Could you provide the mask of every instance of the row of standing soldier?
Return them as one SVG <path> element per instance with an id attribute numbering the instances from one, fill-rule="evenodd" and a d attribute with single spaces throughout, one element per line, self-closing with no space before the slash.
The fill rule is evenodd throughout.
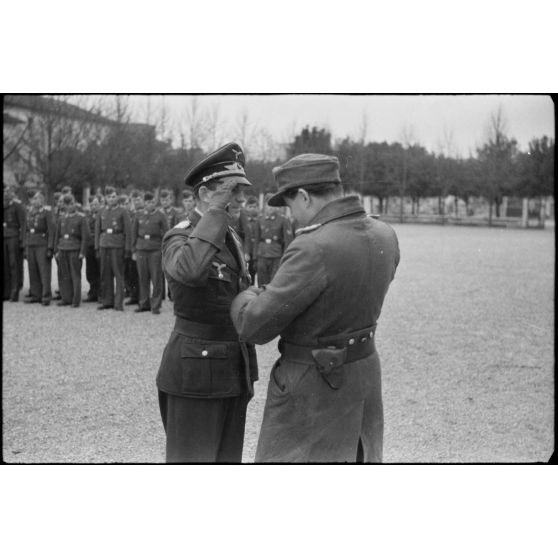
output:
<path id="1" fill-rule="evenodd" d="M 130 196 L 118 195 L 114 188 L 107 187 L 104 194 L 89 197 L 89 207 L 86 211 L 75 201 L 70 186 L 55 194 L 54 209 L 46 205 L 44 195 L 39 191 L 33 194 L 27 207 L 17 199 L 13 188 L 4 186 L 4 300 L 18 301 L 23 284 L 23 260 L 27 259 L 30 288 L 24 302 L 48 306 L 53 298 L 62 306 L 80 307 L 81 299 L 81 271 L 84 260 L 89 288 L 85 302 L 99 302 L 99 309 L 123 310 L 123 305 L 138 305 L 136 312 L 150 311 L 158 315 L 166 292 L 161 265 L 161 241 L 166 232 L 195 211 L 195 200 L 191 189 L 182 190 L 182 208 L 174 207 L 172 194 L 164 189 L 160 195 L 160 207 L 157 208 L 153 193 L 134 190 Z M 277 209 L 266 205 L 260 212 L 257 198 L 249 197 L 243 211 L 230 215 L 231 225 L 242 240 L 252 282 L 262 286 L 270 282 L 278 267 L 281 256 L 293 237 L 295 224 Z M 52 257 L 57 261 L 59 291 L 52 297 L 51 284 Z"/>

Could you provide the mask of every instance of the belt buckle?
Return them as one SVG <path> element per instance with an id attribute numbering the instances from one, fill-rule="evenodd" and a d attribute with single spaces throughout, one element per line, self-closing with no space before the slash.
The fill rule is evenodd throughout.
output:
<path id="1" fill-rule="evenodd" d="M 35 233 L 35 229 L 33 227 L 31 230 L 30 228 L 30 233 L 33 234 Z M 6 225 L 5 223 L 4 226 Z"/>
<path id="2" fill-rule="evenodd" d="M 113 233 L 113 229 L 111 228 L 110 228 L 105 231 L 109 234 L 112 234 Z"/>
<path id="3" fill-rule="evenodd" d="M 64 234 L 64 239 L 69 239 L 69 234 Z"/>
<path id="4" fill-rule="evenodd" d="M 144 239 L 147 240 L 151 239 L 150 238 L 150 235 L 148 234 L 146 235 L 144 235 Z"/>
<path id="5" fill-rule="evenodd" d="M 265 239 L 265 243 L 267 244 L 271 244 L 272 240 L 270 239 Z"/>

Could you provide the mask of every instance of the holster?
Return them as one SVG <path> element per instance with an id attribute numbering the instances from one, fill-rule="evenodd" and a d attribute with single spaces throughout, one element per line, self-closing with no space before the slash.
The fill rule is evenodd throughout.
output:
<path id="1" fill-rule="evenodd" d="M 347 352 L 347 347 L 340 349 L 321 348 L 312 350 L 312 356 L 317 365 L 317 368 L 328 385 L 333 389 L 338 389 L 342 386 L 344 379 L 344 374 L 341 367 L 346 362 Z"/>

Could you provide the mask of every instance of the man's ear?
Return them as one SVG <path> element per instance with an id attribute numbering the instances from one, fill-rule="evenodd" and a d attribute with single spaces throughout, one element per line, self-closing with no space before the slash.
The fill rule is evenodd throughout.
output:
<path id="1" fill-rule="evenodd" d="M 207 203 L 210 200 L 211 196 L 209 193 L 211 191 L 205 186 L 201 186 L 198 191 L 198 195 L 200 200 Z"/>
<path id="2" fill-rule="evenodd" d="M 299 188 L 299 192 L 300 192 L 305 203 L 308 206 L 310 202 L 310 196 L 308 192 L 304 189 L 303 188 Z"/>

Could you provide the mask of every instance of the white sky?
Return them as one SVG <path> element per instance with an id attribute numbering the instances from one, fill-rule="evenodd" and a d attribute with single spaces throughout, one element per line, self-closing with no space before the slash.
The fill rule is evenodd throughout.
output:
<path id="1" fill-rule="evenodd" d="M 520 149 L 526 150 L 531 139 L 545 135 L 554 138 L 554 107 L 551 97 L 543 95 L 323 95 L 199 95 L 199 105 L 208 109 L 218 105 L 223 123 L 223 140 L 236 140 L 234 131 L 240 117 L 245 111 L 251 128 L 264 128 L 271 133 L 275 141 L 286 142 L 305 125 L 327 127 L 335 138 L 350 136 L 355 139 L 360 137 L 364 114 L 367 120 L 367 141 L 401 141 L 403 129 L 411 130 L 415 140 L 429 150 L 438 151 L 439 143 L 451 135 L 455 147 L 460 155 L 465 156 L 484 142 L 486 128 L 491 115 L 501 107 L 507 126 L 508 136 L 518 139 Z M 156 113 L 163 99 L 175 123 L 184 122 L 186 108 L 192 100 L 190 95 L 155 95 L 150 97 L 151 113 Z M 131 101 L 137 121 L 145 121 L 147 96 L 132 96 Z"/>

